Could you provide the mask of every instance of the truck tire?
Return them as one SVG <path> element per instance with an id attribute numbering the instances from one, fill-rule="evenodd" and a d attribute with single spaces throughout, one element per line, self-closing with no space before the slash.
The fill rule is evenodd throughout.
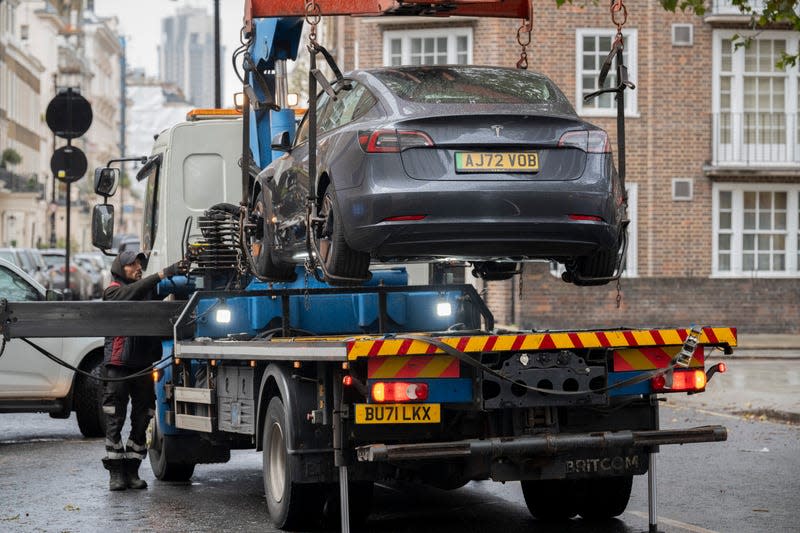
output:
<path id="1" fill-rule="evenodd" d="M 626 509 L 631 493 L 633 476 L 623 476 L 619 477 L 612 477 L 581 480 L 576 482 L 580 496 L 578 507 L 578 512 L 582 518 L 589 520 L 606 520 L 621 515 Z"/>
<path id="2" fill-rule="evenodd" d="M 81 366 L 83 370 L 91 374 L 95 379 L 78 374 L 76 375 L 73 402 L 74 408 L 79 429 L 84 437 L 91 438 L 103 437 L 105 433 L 105 419 L 102 409 L 102 402 L 103 384 L 100 380 L 102 367 L 102 356 L 90 356 L 85 365 Z"/>
<path id="3" fill-rule="evenodd" d="M 309 498 L 317 485 L 305 485 L 295 482 L 294 475 L 297 471 L 296 456 L 288 454 L 288 418 L 283 402 L 279 397 L 273 397 L 269 402 L 264 423 L 263 438 L 263 480 L 268 510 L 274 526 L 280 529 L 294 529 L 317 517 L 319 509 L 314 506 L 322 507 L 319 498 Z"/>
<path id="4" fill-rule="evenodd" d="M 325 192 L 319 217 L 325 220 L 321 225 L 317 236 L 320 250 L 320 258 L 324 263 L 326 271 L 333 276 L 353 279 L 354 281 L 339 280 L 333 279 L 327 281 L 332 285 L 349 285 L 358 284 L 366 280 L 369 276 L 370 254 L 351 249 L 345 238 L 343 222 L 337 211 L 333 190 L 329 187 Z"/>
<path id="5" fill-rule="evenodd" d="M 184 482 L 189 480 L 194 473 L 195 463 L 180 463 L 169 461 L 170 441 L 170 436 L 163 435 L 159 429 L 158 418 L 157 416 L 151 420 L 152 437 L 148 453 L 150 464 L 156 479 L 163 481 Z"/>
<path id="6" fill-rule="evenodd" d="M 522 480 L 521 484 L 524 498 L 529 511 L 535 518 L 545 521 L 557 521 L 569 519 L 577 515 L 576 484 L 571 480 L 546 480 L 540 481 Z"/>

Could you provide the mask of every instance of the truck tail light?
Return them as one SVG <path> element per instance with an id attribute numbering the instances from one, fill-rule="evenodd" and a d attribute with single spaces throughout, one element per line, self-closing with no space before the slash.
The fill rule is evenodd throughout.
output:
<path id="1" fill-rule="evenodd" d="M 674 370 L 673 373 L 671 388 L 667 386 L 666 374 L 661 374 L 651 379 L 651 387 L 653 392 L 695 392 L 704 390 L 707 382 L 707 378 L 705 372 L 701 369 L 692 369 L 688 370 Z"/>
<path id="2" fill-rule="evenodd" d="M 577 148 L 589 153 L 610 153 L 610 146 L 607 133 L 601 130 L 585 131 L 570 131 L 563 134 L 559 140 L 558 146 L 563 147 L 572 147 Z"/>
<path id="3" fill-rule="evenodd" d="M 392 402 L 414 402 L 425 401 L 428 397 L 428 387 L 427 383 L 421 382 L 374 382 L 371 387 L 371 396 L 373 401 L 377 403 Z"/>
<path id="4" fill-rule="evenodd" d="M 386 130 L 360 131 L 358 135 L 359 144 L 364 151 L 368 153 L 398 153 L 404 149 L 421 146 L 433 146 L 433 142 L 426 132 L 418 131 L 405 131 L 401 130 L 385 129 Z"/>

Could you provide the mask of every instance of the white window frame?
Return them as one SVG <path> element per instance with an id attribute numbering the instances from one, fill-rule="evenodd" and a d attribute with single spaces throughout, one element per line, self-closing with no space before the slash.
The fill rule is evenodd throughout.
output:
<path id="1" fill-rule="evenodd" d="M 673 23 L 671 27 L 672 45 L 678 47 L 688 47 L 693 46 L 693 31 L 694 25 L 690 23 Z M 684 42 L 677 41 L 676 34 L 678 29 L 689 29 L 689 34 L 688 41 Z"/>
<path id="2" fill-rule="evenodd" d="M 793 278 L 800 277 L 800 265 L 798 265 L 798 240 L 800 236 L 800 217 L 798 213 L 800 209 L 800 184 L 721 183 L 714 183 L 712 189 L 712 278 Z M 742 271 L 743 224 L 743 194 L 745 192 L 787 192 L 785 271 Z M 719 251 L 718 236 L 720 231 L 719 224 L 719 213 L 720 209 L 719 194 L 724 191 L 732 193 L 731 271 L 719 271 Z"/>
<path id="3" fill-rule="evenodd" d="M 798 125 L 787 120 L 785 145 L 757 144 L 745 144 L 736 119 L 744 114 L 743 76 L 744 78 L 744 46 L 733 51 L 732 61 L 731 108 L 730 112 L 732 116 L 730 143 L 722 144 L 720 137 L 721 127 L 718 122 L 721 115 L 722 40 L 732 40 L 737 34 L 746 38 L 745 32 L 733 30 L 715 30 L 713 34 L 712 47 L 712 96 L 713 136 L 712 140 L 713 164 L 752 166 L 785 166 L 793 163 L 790 154 L 794 153 L 794 162 L 800 155 L 800 137 L 797 133 Z M 785 117 L 800 121 L 800 104 L 796 95 L 800 92 L 800 80 L 799 65 L 786 69 L 786 82 L 784 93 L 786 98 L 784 111 Z M 755 40 L 786 40 L 786 53 L 798 54 L 798 37 L 796 32 L 764 30 L 753 36 Z M 788 151 L 785 158 L 777 158 L 772 162 L 766 157 L 750 163 L 747 150 L 770 150 L 773 145 Z M 778 70 L 773 75 L 780 75 Z"/>
<path id="4" fill-rule="evenodd" d="M 611 37 L 612 43 L 617 30 L 602 28 L 577 28 L 576 32 L 575 79 L 575 107 L 578 115 L 589 117 L 599 117 L 616 116 L 617 111 L 615 106 L 607 109 L 600 109 L 584 107 L 582 82 L 583 72 L 583 38 L 587 36 Z M 638 61 L 638 33 L 636 29 L 622 30 L 626 45 L 628 77 L 631 82 L 637 83 Z M 638 117 L 637 91 L 625 90 L 625 116 L 632 117 Z M 615 71 L 615 66 L 612 62 L 611 69 Z"/>
<path id="5" fill-rule="evenodd" d="M 390 42 L 395 39 L 401 39 L 401 65 L 411 65 L 411 39 L 420 38 L 432 38 L 447 37 L 447 64 L 456 64 L 457 60 L 456 45 L 456 38 L 467 37 L 467 64 L 473 64 L 473 29 L 469 27 L 455 27 L 453 28 L 444 28 L 409 30 L 384 30 L 383 35 L 383 66 L 391 66 L 391 53 Z"/>

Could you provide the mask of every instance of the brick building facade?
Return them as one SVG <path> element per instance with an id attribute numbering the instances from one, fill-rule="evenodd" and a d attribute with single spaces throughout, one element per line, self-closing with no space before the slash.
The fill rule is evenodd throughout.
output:
<path id="1" fill-rule="evenodd" d="M 781 71 L 774 66 L 782 51 L 797 53 L 800 35 L 780 27 L 759 33 L 748 49 L 735 46 L 733 33 L 745 33 L 749 20 L 724 0 L 716 0 L 706 16 L 665 12 L 657 2 L 627 0 L 629 15 L 625 28 L 626 62 L 637 90 L 626 92 L 627 183 L 630 195 L 630 245 L 626 277 L 621 280 L 621 305 L 616 306 L 616 285 L 583 288 L 563 283 L 546 264 L 526 264 L 524 278 L 486 284 L 488 302 L 500 323 L 539 328 L 702 324 L 723 324 L 754 332 L 800 332 L 800 128 L 800 72 L 797 65 Z M 503 19 L 382 17 L 346 19 L 328 27 L 336 34 L 329 42 L 338 43 L 337 57 L 344 60 L 343 69 L 424 62 L 488 64 L 513 67 L 519 58 L 518 21 Z M 600 64 L 609 50 L 615 30 L 606 7 L 567 5 L 557 9 L 554 1 L 534 5 L 533 35 L 528 50 L 528 67 L 552 78 L 564 91 L 582 117 L 606 129 L 616 144 L 615 108 L 610 96 L 584 105 L 582 95 L 595 89 Z"/>

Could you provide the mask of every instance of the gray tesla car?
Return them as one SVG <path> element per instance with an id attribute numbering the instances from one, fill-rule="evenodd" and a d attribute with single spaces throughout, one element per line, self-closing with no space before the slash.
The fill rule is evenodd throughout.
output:
<path id="1" fill-rule="evenodd" d="M 322 91 L 317 104 L 318 138 L 316 189 L 316 216 L 307 217 L 309 132 L 308 115 L 302 120 L 293 142 L 272 147 L 286 152 L 258 175 L 250 205 L 253 216 L 251 248 L 258 273 L 273 280 L 291 277 L 294 265 L 303 262 L 311 249 L 324 264 L 330 280 L 344 282 L 367 278 L 370 261 L 382 262 L 464 260 L 473 263 L 475 275 L 489 279 L 508 279 L 521 261 L 547 259 L 565 264 L 566 280 L 585 285 L 606 283 L 616 268 L 624 231 L 625 206 L 622 187 L 614 166 L 607 132 L 578 118 L 569 101 L 553 82 L 541 74 L 516 69 L 472 66 L 414 66 L 353 71 L 335 86 L 336 99 Z"/>

